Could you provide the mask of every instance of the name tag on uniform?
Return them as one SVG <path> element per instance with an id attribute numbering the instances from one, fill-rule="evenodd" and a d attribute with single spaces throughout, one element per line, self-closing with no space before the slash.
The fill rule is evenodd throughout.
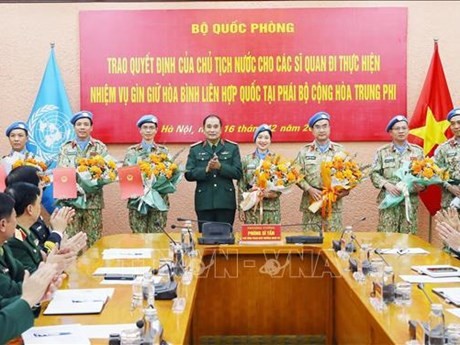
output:
<path id="1" fill-rule="evenodd" d="M 256 169 L 256 165 L 254 164 L 248 164 L 247 167 L 249 169 Z"/>
<path id="2" fill-rule="evenodd" d="M 447 152 L 447 156 L 450 157 L 456 156 L 457 154 L 457 152 Z"/>
<path id="3" fill-rule="evenodd" d="M 312 155 L 314 156 L 306 156 L 306 160 L 316 160 L 316 156 Z"/>
<path id="4" fill-rule="evenodd" d="M 222 151 L 221 154 L 225 155 L 226 154 L 230 154 L 230 152 L 228 151 Z"/>
<path id="5" fill-rule="evenodd" d="M 73 150 L 70 150 L 66 151 L 66 155 L 75 155 L 76 157 L 77 153 L 77 150 L 71 149 Z"/>
<path id="6" fill-rule="evenodd" d="M 395 160 L 395 158 L 390 156 L 389 157 L 385 157 L 384 161 L 385 163 L 394 162 Z"/>
<path id="7" fill-rule="evenodd" d="M 411 159 L 409 160 L 413 161 L 417 160 L 417 157 L 415 156 L 413 156 L 409 158 Z"/>

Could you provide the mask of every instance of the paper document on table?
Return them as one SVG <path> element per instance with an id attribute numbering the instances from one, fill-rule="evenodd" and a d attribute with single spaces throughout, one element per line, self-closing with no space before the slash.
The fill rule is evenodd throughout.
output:
<path id="1" fill-rule="evenodd" d="M 151 258 L 153 249 L 151 248 L 111 248 L 109 249 L 105 249 L 102 254 L 104 260 L 123 259 L 146 259 Z"/>
<path id="2" fill-rule="evenodd" d="M 460 278 L 458 277 L 433 278 L 433 277 L 428 276 L 424 275 L 400 275 L 399 277 L 405 281 L 413 284 L 420 283 L 460 283 Z"/>
<path id="3" fill-rule="evenodd" d="M 53 298 L 44 312 L 43 315 L 58 315 L 81 314 L 97 314 L 101 312 L 108 298 L 113 295 L 114 289 L 112 288 L 103 288 L 101 289 L 76 289 L 60 290 L 56 291 Z"/>
<path id="4" fill-rule="evenodd" d="M 447 310 L 447 311 L 460 318 L 460 308 L 450 308 L 445 310 Z"/>
<path id="5" fill-rule="evenodd" d="M 99 283 L 102 285 L 132 285 L 135 280 L 136 279 L 104 279 Z M 160 283 L 162 279 L 162 276 L 154 276 L 154 284 Z"/>
<path id="6" fill-rule="evenodd" d="M 81 326 L 85 335 L 91 339 L 109 339 L 110 334 L 117 333 L 119 334 L 122 330 L 137 329 L 135 323 L 131 323 L 127 324 L 117 324 L 95 325 L 83 325 Z"/>
<path id="7" fill-rule="evenodd" d="M 443 298 L 448 302 L 457 305 L 455 306 L 460 306 L 460 288 L 433 288 L 432 291 L 438 295 Z"/>
<path id="8" fill-rule="evenodd" d="M 403 249 L 399 248 L 385 248 L 379 249 L 379 253 L 382 254 L 400 255 L 411 254 L 429 254 L 429 253 L 426 249 L 415 247 L 417 248 L 407 248 Z"/>
<path id="9" fill-rule="evenodd" d="M 137 267 L 99 267 L 93 274 L 93 275 L 98 276 L 104 276 L 108 274 L 111 275 L 121 275 L 119 276 L 128 275 L 133 275 L 140 276 L 151 269 L 151 267 L 147 266 L 141 266 Z"/>
<path id="10" fill-rule="evenodd" d="M 89 345 L 91 344 L 89 338 L 85 334 L 80 324 L 67 324 L 65 325 L 38 327 L 33 327 L 22 334 L 22 337 L 25 345 L 35 345 L 42 344 L 51 345 L 56 344 Z"/>

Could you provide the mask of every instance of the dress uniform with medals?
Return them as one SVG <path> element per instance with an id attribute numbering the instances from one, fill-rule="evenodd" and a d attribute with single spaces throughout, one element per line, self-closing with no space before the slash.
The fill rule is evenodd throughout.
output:
<path id="1" fill-rule="evenodd" d="M 208 140 L 200 141 L 191 145 L 187 160 L 186 167 L 185 177 L 187 181 L 197 181 L 195 193 L 195 210 L 199 221 L 211 221 L 222 222 L 233 224 L 236 208 L 235 187 L 233 181 L 240 179 L 242 175 L 241 160 L 239 148 L 237 144 L 231 141 L 220 138 L 213 146 Z M 206 171 L 209 161 L 216 156 L 221 165 L 220 169 Z M 200 222 L 199 226 L 200 232 L 202 223 Z"/>
<path id="2" fill-rule="evenodd" d="M 136 207 L 130 205 L 128 200 L 129 218 L 130 227 L 134 233 L 155 233 L 162 232 L 166 226 L 168 211 L 160 211 L 154 208 L 149 207 L 146 215 L 140 213 Z M 147 160 L 150 154 L 164 154 L 169 155 L 169 152 L 166 146 L 160 145 L 153 142 L 149 143 L 143 140 L 141 143 L 129 147 L 124 160 L 124 166 L 136 165 L 141 160 Z M 155 124 L 158 129 L 158 120 L 156 116 L 152 115 L 144 115 L 137 121 L 137 127 L 141 130 L 142 125 L 148 123 Z M 169 199 L 167 194 L 161 195 L 166 204 L 169 208 Z"/>
<path id="3" fill-rule="evenodd" d="M 370 177 L 374 187 L 380 189 L 377 199 L 377 203 L 379 206 L 388 192 L 386 190 L 384 186 L 387 183 L 395 184 L 401 181 L 394 174 L 405 162 L 415 160 L 423 159 L 424 155 L 423 149 L 420 146 L 406 142 L 401 147 L 394 142 L 385 145 L 377 150 L 375 159 L 371 169 Z M 417 214 L 419 202 L 418 197 L 418 192 L 411 190 L 410 199 L 412 210 L 409 217 L 411 221 L 410 223 L 406 220 L 405 202 L 403 201 L 398 205 L 384 209 L 379 209 L 379 220 L 377 230 L 382 232 L 417 233 Z M 387 126 L 386 131 L 392 130 L 394 125 L 401 122 L 408 123 L 407 118 L 401 115 L 397 115 L 390 120 Z"/>
<path id="4" fill-rule="evenodd" d="M 452 185 L 459 187 L 460 179 L 460 129 L 452 129 L 452 121 L 456 121 L 460 120 L 460 108 L 455 108 L 448 113 L 447 120 L 451 122 L 451 129 L 454 133 L 454 137 L 441 144 L 436 150 L 434 156 L 435 161 L 438 166 L 447 170 L 449 174 L 449 180 L 452 182 L 444 182 L 442 192 L 441 208 L 448 208 L 455 197 L 456 196 L 447 189 Z"/>
<path id="5" fill-rule="evenodd" d="M 86 193 L 86 208 L 76 208 L 75 205 L 69 204 L 64 200 L 60 200 L 59 203 L 66 206 L 70 206 L 75 208 L 75 216 L 73 221 L 67 226 L 66 231 L 70 238 L 80 231 L 86 232 L 88 239 L 88 247 L 101 237 L 103 227 L 102 218 L 102 210 L 104 207 L 103 190 L 101 189 L 93 193 Z M 69 141 L 63 145 L 60 152 L 57 165 L 60 167 L 69 167 L 76 168 L 78 158 L 90 158 L 99 155 L 103 156 L 107 155 L 107 149 L 105 144 L 89 136 L 88 140 L 80 141 L 77 139 Z M 89 119 L 92 126 L 93 122 L 93 114 L 87 111 L 82 111 L 77 113 L 72 117 L 71 122 L 74 126 L 79 119 Z"/>
<path id="6" fill-rule="evenodd" d="M 313 199 L 307 191 L 312 187 L 321 191 L 323 188 L 323 184 L 321 176 L 321 163 L 325 161 L 331 161 L 336 154 L 344 151 L 343 146 L 333 142 L 328 139 L 326 145 L 321 145 L 315 140 L 302 148 L 297 156 L 295 162 L 300 166 L 304 179 L 297 184 L 303 191 L 300 207 L 300 211 L 303 212 L 303 217 L 302 222 L 305 229 L 319 231 L 324 221 L 321 215 L 321 209 L 314 213 L 308 209 Z M 328 225 L 327 228 L 332 231 L 342 231 L 342 199 L 340 198 L 332 205 L 332 214 L 330 219 L 326 220 Z M 320 112 L 313 115 L 309 120 L 308 124 L 311 129 L 318 121 L 325 120 L 330 121 L 330 115 L 325 112 Z"/>

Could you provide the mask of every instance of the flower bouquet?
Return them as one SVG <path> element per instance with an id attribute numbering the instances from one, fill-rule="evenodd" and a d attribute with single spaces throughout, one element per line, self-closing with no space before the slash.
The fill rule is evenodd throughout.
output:
<path id="1" fill-rule="evenodd" d="M 38 174 L 42 183 L 43 183 L 46 188 L 51 182 L 51 175 L 47 165 L 44 161 L 30 155 L 26 155 L 22 157 L 15 160 L 11 165 L 11 170 L 21 166 L 30 166 L 34 167 L 38 170 Z"/>
<path id="2" fill-rule="evenodd" d="M 104 157 L 100 155 L 97 155 L 89 158 L 81 158 L 77 159 L 77 183 L 82 188 L 85 193 L 93 193 L 103 188 L 103 186 L 113 182 L 117 179 L 116 161 L 108 155 Z"/>
<path id="3" fill-rule="evenodd" d="M 166 194 L 174 193 L 177 189 L 176 187 L 182 177 L 182 173 L 175 161 L 176 157 L 184 150 L 182 149 L 172 157 L 165 153 L 151 153 L 146 160 L 137 160 L 141 171 L 144 187 L 144 195 L 140 197 L 129 200 L 129 205 L 136 208 L 141 214 L 147 214 L 149 208 L 153 208 L 162 211 L 168 211 L 168 206 L 163 197 Z"/>
<path id="4" fill-rule="evenodd" d="M 354 157 L 345 152 L 340 152 L 335 154 L 331 161 L 324 161 L 321 165 L 321 176 L 323 184 L 323 188 L 322 192 L 323 196 L 321 200 L 314 201 L 309 205 L 309 210 L 315 213 L 321 208 L 322 217 L 325 219 L 330 217 L 332 213 L 332 209 L 333 205 L 337 200 L 338 195 L 341 191 L 353 189 L 367 177 L 369 173 L 370 165 L 360 166 L 354 159 Z"/>
<path id="5" fill-rule="evenodd" d="M 254 207 L 254 211 L 260 204 L 261 213 L 263 212 L 262 208 L 263 192 L 266 191 L 271 191 L 284 193 L 288 191 L 292 185 L 300 181 L 303 177 L 298 166 L 291 160 L 284 159 L 279 155 L 269 155 L 262 161 L 254 172 L 253 180 L 251 184 L 253 187 L 252 191 L 243 193 L 243 200 L 240 204 L 240 206 L 243 211 L 247 211 Z"/>
<path id="6" fill-rule="evenodd" d="M 400 181 L 395 185 L 401 192 L 400 196 L 395 196 L 389 193 L 387 193 L 384 199 L 379 206 L 380 209 L 384 209 L 398 205 L 404 200 L 405 201 L 406 219 L 410 223 L 411 204 L 410 199 L 410 192 L 414 189 L 414 183 L 425 187 L 434 184 L 440 184 L 448 180 L 449 176 L 448 172 L 436 165 L 433 159 L 429 157 L 426 157 L 420 160 L 416 160 L 405 162 L 394 174 Z"/>

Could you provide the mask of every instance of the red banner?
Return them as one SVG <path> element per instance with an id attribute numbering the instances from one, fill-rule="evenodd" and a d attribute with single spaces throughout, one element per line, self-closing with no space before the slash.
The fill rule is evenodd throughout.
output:
<path id="1" fill-rule="evenodd" d="M 218 114 L 224 121 L 224 137 L 240 142 L 251 142 L 254 129 L 263 122 L 272 125 L 274 132 L 274 141 L 304 141 L 312 139 L 306 124 L 311 115 L 320 110 L 328 111 L 332 117 L 332 139 L 339 141 L 375 141 L 388 139 L 385 129 L 388 120 L 396 114 L 406 114 L 406 64 L 407 8 L 323 8 L 315 9 L 157 10 L 129 11 L 84 11 L 80 13 L 81 69 L 81 108 L 95 113 L 93 136 L 107 143 L 126 143 L 139 141 L 140 137 L 135 124 L 141 114 L 154 113 L 160 120 L 156 141 L 160 143 L 192 142 L 202 139 L 202 119 L 210 113 Z"/>

